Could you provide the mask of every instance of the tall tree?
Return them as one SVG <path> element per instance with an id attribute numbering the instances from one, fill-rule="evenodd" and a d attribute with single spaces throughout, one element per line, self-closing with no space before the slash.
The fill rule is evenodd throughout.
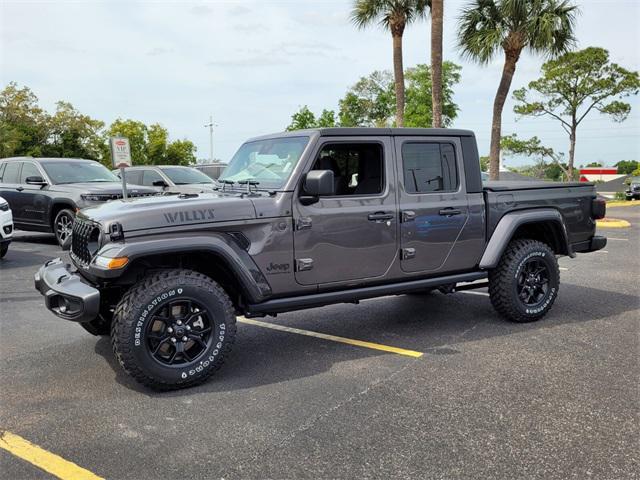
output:
<path id="1" fill-rule="evenodd" d="M 574 163 L 577 127 L 593 109 L 611 117 L 615 122 L 626 121 L 632 106 L 619 100 L 623 98 L 637 94 L 640 89 L 640 83 L 638 72 L 629 71 L 610 61 L 608 51 L 601 48 L 591 47 L 583 50 L 567 53 L 554 60 L 546 62 L 542 67 L 542 77 L 529 83 L 528 88 L 523 88 L 515 91 L 513 96 L 518 103 L 513 109 L 517 114 L 525 116 L 548 116 L 558 121 L 569 136 L 570 143 L 568 165 L 568 177 L 574 179 Z M 529 100 L 532 93 L 535 98 Z"/>
<path id="2" fill-rule="evenodd" d="M 432 89 L 432 109 L 433 119 L 432 126 L 440 129 L 443 125 L 442 114 L 443 116 L 443 60 L 442 55 L 443 33 L 443 16 L 444 0 L 430 0 L 431 12 L 431 67 Z"/>
<path id="3" fill-rule="evenodd" d="M 517 134 L 513 134 L 509 136 L 502 137 L 501 142 L 501 148 L 507 155 L 511 154 L 521 156 L 533 157 L 537 160 L 536 164 L 532 170 L 535 176 L 541 178 L 546 176 L 548 166 L 545 161 L 546 158 L 550 159 L 553 163 L 559 167 L 568 179 L 568 171 L 566 166 L 561 162 L 563 155 L 562 153 L 556 153 L 552 148 L 544 146 L 537 136 L 525 140 L 518 138 Z"/>
<path id="4" fill-rule="evenodd" d="M 503 50 L 505 57 L 501 80 L 494 99 L 490 149 L 490 178 L 494 180 L 499 179 L 499 163 L 502 113 L 520 55 L 525 48 L 535 53 L 551 56 L 556 56 L 565 52 L 574 44 L 574 26 L 577 9 L 567 0 L 474 0 L 465 7 L 459 20 L 459 47 L 464 55 L 482 64 L 486 64 L 493 59 L 499 50 Z"/>
<path id="5" fill-rule="evenodd" d="M 430 100 L 435 93 L 435 87 L 432 83 L 433 74 L 430 67 L 425 64 L 420 64 L 406 70 L 405 76 L 407 81 L 406 94 L 405 123 L 406 127 L 425 127 L 436 126 L 435 119 L 436 112 L 432 110 L 433 106 Z M 459 108 L 453 101 L 453 88 L 460 80 L 461 67 L 449 61 L 442 64 L 441 101 L 441 110 L 439 126 L 449 126 L 457 115 Z"/>
<path id="6" fill-rule="evenodd" d="M 56 105 L 56 113 L 48 119 L 48 127 L 49 135 L 48 140 L 41 152 L 43 156 L 92 159 L 100 160 L 104 153 L 106 145 L 102 134 L 104 123 L 81 113 L 68 102 L 59 101 Z"/>
<path id="7" fill-rule="evenodd" d="M 334 127 L 336 126 L 335 113 L 333 110 L 324 109 L 318 117 L 316 117 L 306 104 L 292 115 L 290 124 L 286 128 L 287 131 L 306 129 L 313 128 Z"/>
<path id="8" fill-rule="evenodd" d="M 349 89 L 345 95 L 339 102 L 339 124 L 344 127 L 386 127 L 391 125 L 393 121 L 394 101 L 394 82 L 392 73 L 384 69 L 383 71 L 375 71 L 366 77 L 361 77 L 359 81 Z"/>
<path id="9" fill-rule="evenodd" d="M 393 63 L 396 99 L 396 125 L 400 127 L 404 126 L 404 116 L 405 94 L 402 44 L 405 28 L 414 21 L 424 16 L 427 5 L 427 0 L 355 0 L 351 16 L 353 23 L 360 28 L 364 28 L 375 22 L 391 32 L 393 43 Z"/>
<path id="10" fill-rule="evenodd" d="M 15 82 L 10 82 L 0 93 L 0 158 L 21 155 L 40 156 L 49 136 L 49 117 L 45 111 L 39 107 L 37 96 L 27 87 L 20 88 Z"/>

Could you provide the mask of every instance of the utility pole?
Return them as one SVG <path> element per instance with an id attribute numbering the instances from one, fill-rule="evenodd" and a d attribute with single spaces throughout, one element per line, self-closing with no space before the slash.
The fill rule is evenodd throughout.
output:
<path id="1" fill-rule="evenodd" d="M 213 122 L 212 116 L 210 116 L 209 123 L 204 125 L 204 127 L 208 127 L 209 128 L 210 140 L 210 163 L 214 163 L 213 150 L 213 127 L 218 125 Z"/>

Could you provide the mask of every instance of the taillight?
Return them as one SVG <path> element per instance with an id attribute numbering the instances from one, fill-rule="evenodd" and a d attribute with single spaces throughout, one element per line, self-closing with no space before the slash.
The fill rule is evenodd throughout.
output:
<path id="1" fill-rule="evenodd" d="M 599 196 L 592 200 L 592 215 L 591 215 L 593 219 L 600 219 L 605 218 L 606 212 L 606 201 L 604 197 Z"/>

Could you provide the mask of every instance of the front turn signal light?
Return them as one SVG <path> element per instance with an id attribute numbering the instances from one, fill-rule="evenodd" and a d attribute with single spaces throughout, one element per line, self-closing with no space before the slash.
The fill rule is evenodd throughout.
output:
<path id="1" fill-rule="evenodd" d="M 109 269 L 118 269 L 122 268 L 127 265 L 129 260 L 128 257 L 118 257 L 112 258 L 99 256 L 95 258 L 95 264 L 98 266 Z"/>

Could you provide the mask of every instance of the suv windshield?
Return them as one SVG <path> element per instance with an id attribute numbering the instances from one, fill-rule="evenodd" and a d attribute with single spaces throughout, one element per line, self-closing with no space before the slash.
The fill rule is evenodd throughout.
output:
<path id="1" fill-rule="evenodd" d="M 233 157 L 218 181 L 226 180 L 236 182 L 246 180 L 254 180 L 259 182 L 260 188 L 270 188 L 277 189 L 283 187 L 292 172 L 309 140 L 307 136 L 301 137 L 286 137 L 253 141 L 243 144 Z"/>
<path id="2" fill-rule="evenodd" d="M 42 166 L 54 184 L 75 183 L 102 182 L 117 182 L 120 180 L 100 163 L 88 161 L 84 162 L 74 161 L 59 161 L 54 162 L 42 162 Z"/>
<path id="3" fill-rule="evenodd" d="M 160 169 L 171 181 L 177 185 L 192 184 L 209 184 L 213 183 L 212 179 L 196 169 L 187 167 L 164 167 Z"/>

